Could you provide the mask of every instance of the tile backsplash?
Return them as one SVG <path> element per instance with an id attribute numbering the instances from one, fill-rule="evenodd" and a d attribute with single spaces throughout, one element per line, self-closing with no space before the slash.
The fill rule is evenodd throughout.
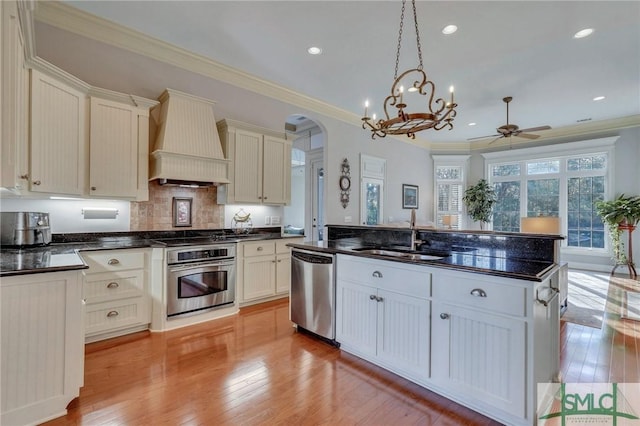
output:
<path id="1" fill-rule="evenodd" d="M 217 204 L 217 187 L 201 188 L 185 188 L 177 186 L 162 186 L 153 180 L 149 185 L 149 201 L 143 202 L 131 202 L 130 209 L 130 231 L 170 230 L 201 229 L 212 229 L 224 227 L 224 206 Z M 192 198 L 191 209 L 191 219 L 192 227 L 173 227 L 173 197 L 184 198 Z"/>

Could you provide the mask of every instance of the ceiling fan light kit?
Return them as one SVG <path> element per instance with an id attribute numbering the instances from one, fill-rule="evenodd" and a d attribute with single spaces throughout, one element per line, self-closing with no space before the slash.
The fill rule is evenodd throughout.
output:
<path id="1" fill-rule="evenodd" d="M 467 139 L 471 140 L 485 139 L 491 137 L 497 137 L 489 143 L 489 145 L 500 139 L 504 138 L 519 137 L 532 140 L 537 139 L 541 136 L 534 134 L 528 132 L 534 132 L 552 129 L 548 125 L 524 129 L 520 129 L 517 125 L 509 123 L 509 104 L 513 99 L 511 96 L 502 98 L 506 105 L 506 124 L 496 128 L 497 134 L 478 137 Z"/>
<path id="2" fill-rule="evenodd" d="M 411 138 L 415 139 L 415 133 L 427 129 L 441 130 L 447 128 L 452 129 L 457 105 L 454 101 L 453 85 L 450 89 L 450 98 L 449 103 L 442 98 L 434 100 L 435 84 L 427 78 L 426 74 L 423 70 L 422 54 L 418 28 L 415 0 L 412 0 L 419 64 L 416 68 L 408 70 L 398 76 L 398 70 L 406 0 L 402 0 L 402 8 L 395 66 L 394 81 L 391 87 L 391 94 L 385 98 L 383 105 L 385 118 L 376 121 L 375 113 L 372 118 L 368 116 L 368 100 L 365 104 L 365 112 L 362 118 L 362 129 L 369 129 L 372 133 L 372 138 L 390 135 L 406 135 Z M 414 113 L 406 111 L 407 105 L 404 101 L 404 88 L 403 81 L 408 81 L 408 92 L 428 97 L 427 111 Z M 397 114 L 389 114 L 393 106 L 397 109 Z"/>

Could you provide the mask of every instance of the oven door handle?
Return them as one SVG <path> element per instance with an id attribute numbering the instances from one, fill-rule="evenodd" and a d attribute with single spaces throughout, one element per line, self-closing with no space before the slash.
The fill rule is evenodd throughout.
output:
<path id="1" fill-rule="evenodd" d="M 224 262 L 203 262 L 180 264 L 168 265 L 169 272 L 175 272 L 204 267 L 217 267 L 234 266 L 236 261 L 226 261 Z"/>

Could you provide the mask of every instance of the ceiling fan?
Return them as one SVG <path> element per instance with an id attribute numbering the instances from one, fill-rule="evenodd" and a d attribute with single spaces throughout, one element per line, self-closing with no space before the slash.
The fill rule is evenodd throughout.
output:
<path id="1" fill-rule="evenodd" d="M 496 141 L 503 138 L 508 138 L 515 136 L 530 139 L 536 139 L 540 137 L 540 135 L 531 134 L 526 132 L 533 132 L 552 129 L 548 125 L 524 129 L 519 129 L 519 126 L 509 123 L 509 104 L 513 98 L 511 97 L 506 97 L 502 99 L 506 103 L 507 115 L 506 124 L 496 128 L 497 134 L 478 137 L 467 139 L 470 140 L 475 140 L 498 136 L 492 141 L 488 143 L 491 144 Z"/>

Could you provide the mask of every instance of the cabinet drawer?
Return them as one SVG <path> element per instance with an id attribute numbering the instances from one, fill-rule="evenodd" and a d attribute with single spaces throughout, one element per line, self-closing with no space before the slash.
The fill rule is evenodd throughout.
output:
<path id="1" fill-rule="evenodd" d="M 515 316 L 526 316 L 526 288 L 514 285 L 500 284 L 475 278 L 471 279 L 462 275 L 452 274 L 443 274 L 437 276 L 437 281 L 433 287 L 433 298 L 440 300 Z"/>
<path id="2" fill-rule="evenodd" d="M 106 250 L 97 252 L 81 253 L 81 256 L 85 261 L 89 267 L 88 273 L 116 271 L 135 269 L 144 269 L 145 265 L 145 253 L 141 251 Z"/>
<path id="3" fill-rule="evenodd" d="M 399 262 L 369 259 L 352 256 L 339 255 L 337 263 L 337 279 L 364 284 L 386 290 L 422 298 L 427 298 L 431 296 L 431 272 L 425 267 Z"/>
<path id="4" fill-rule="evenodd" d="M 273 241 L 261 241 L 259 242 L 250 242 L 244 243 L 243 253 L 245 257 L 271 255 L 275 254 L 275 245 Z"/>
<path id="5" fill-rule="evenodd" d="M 85 334 L 86 336 L 138 325 L 146 324 L 150 322 L 146 303 L 144 297 L 138 297 L 134 298 L 124 299 L 118 301 L 87 305 L 85 316 Z"/>
<path id="6" fill-rule="evenodd" d="M 140 270 L 131 270 L 131 271 L 111 273 L 99 273 L 86 275 L 84 281 L 84 297 L 87 303 L 90 304 L 115 300 L 133 297 L 142 296 L 144 289 L 144 271 Z"/>
<path id="7" fill-rule="evenodd" d="M 285 239 L 281 240 L 277 240 L 275 241 L 276 249 L 276 253 L 290 253 L 290 247 L 287 246 L 287 244 L 295 242 L 299 242 L 298 239 L 293 240 L 291 239 Z"/>

